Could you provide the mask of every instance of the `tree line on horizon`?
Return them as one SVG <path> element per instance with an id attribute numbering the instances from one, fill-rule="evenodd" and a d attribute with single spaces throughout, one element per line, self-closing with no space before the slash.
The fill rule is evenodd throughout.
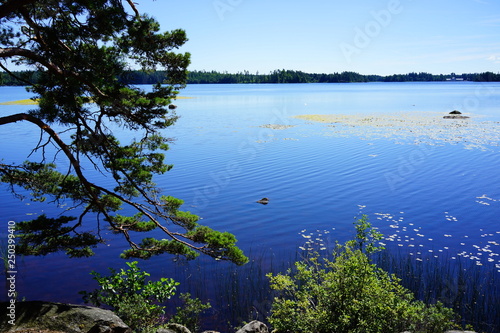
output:
<path id="1" fill-rule="evenodd" d="M 448 74 L 434 74 L 423 72 L 418 73 L 414 72 L 403 74 L 395 74 L 386 76 L 378 75 L 363 75 L 355 72 L 347 71 L 328 74 L 324 73 L 306 73 L 301 71 L 289 70 L 275 70 L 267 74 L 253 73 L 246 71 L 234 73 L 211 71 L 192 71 L 188 73 L 187 84 L 239 84 L 294 83 L 350 83 L 373 82 L 420 82 L 443 81 L 458 79 L 466 81 L 481 82 L 500 82 L 500 73 L 487 72 L 479 73 L 465 73 L 458 75 L 454 73 Z M 144 71 L 135 70 L 126 72 L 118 79 L 127 84 L 152 84 L 167 80 L 167 75 L 166 71 Z M 15 75 L 4 72 L 0 72 L 0 86 L 16 86 L 31 85 L 37 83 L 40 79 L 40 73 L 36 71 L 20 71 L 11 73 Z"/>

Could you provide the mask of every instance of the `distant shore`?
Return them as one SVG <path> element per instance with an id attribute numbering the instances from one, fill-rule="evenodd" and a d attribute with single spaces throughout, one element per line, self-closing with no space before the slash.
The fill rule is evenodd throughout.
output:
<path id="1" fill-rule="evenodd" d="M 336 73 L 306 73 L 301 71 L 289 70 L 276 70 L 267 74 L 253 73 L 246 71 L 234 73 L 211 71 L 192 71 L 188 73 L 187 84 L 258 84 L 281 83 L 347 83 L 370 82 L 418 82 L 451 81 L 496 82 L 500 82 L 500 73 L 487 72 L 481 73 L 466 73 L 458 74 L 454 73 L 446 74 L 434 74 L 422 72 L 418 73 L 396 74 L 386 76 L 378 75 L 364 75 L 354 72 L 347 71 Z M 14 77 L 5 72 L 0 72 L 0 86 L 23 86 L 36 83 L 42 76 L 42 72 L 32 71 L 21 71 L 19 72 L 13 72 Z M 146 72 L 138 71 L 129 71 L 119 78 L 122 81 L 131 84 L 152 84 L 165 81 L 167 76 L 165 71 Z"/>

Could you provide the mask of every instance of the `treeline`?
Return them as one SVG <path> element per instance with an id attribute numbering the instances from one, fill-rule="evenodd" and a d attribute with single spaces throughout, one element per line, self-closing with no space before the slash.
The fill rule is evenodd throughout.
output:
<path id="1" fill-rule="evenodd" d="M 188 82 L 193 84 L 204 83 L 204 84 L 211 83 L 344 83 L 367 82 L 423 82 L 436 81 L 459 80 L 481 82 L 485 82 L 500 81 L 500 75 L 490 72 L 458 75 L 454 73 L 446 75 L 442 74 L 438 75 L 423 72 L 419 73 L 397 74 L 388 76 L 372 75 L 364 75 L 354 72 L 345 72 L 329 74 L 305 73 L 300 71 L 284 70 L 276 70 L 268 74 L 252 74 L 247 71 L 234 74 L 228 73 L 222 73 L 214 71 L 194 71 L 189 73 L 189 78 Z"/>
<path id="2" fill-rule="evenodd" d="M 358 73 L 345 71 L 346 72 L 328 74 L 306 73 L 301 71 L 285 70 L 276 70 L 267 74 L 253 73 L 246 71 L 234 73 L 211 71 L 193 71 L 188 73 L 188 84 L 252 84 L 275 83 L 345 83 L 368 82 L 423 82 L 436 81 L 459 80 L 481 82 L 489 82 L 500 81 L 500 74 L 489 72 L 469 74 L 462 74 L 458 75 L 454 73 L 446 75 L 442 74 L 438 75 L 423 72 L 419 73 L 397 74 L 387 76 L 373 75 L 362 75 Z M 149 72 L 137 71 L 130 71 L 118 79 L 129 84 L 152 84 L 158 82 L 163 82 L 166 78 L 166 72 L 162 71 Z M 32 83 L 36 83 L 40 77 L 40 73 L 35 71 L 21 71 L 12 73 L 16 76 L 12 76 L 5 72 L 0 72 L 0 85 L 6 86 L 25 85 Z"/>

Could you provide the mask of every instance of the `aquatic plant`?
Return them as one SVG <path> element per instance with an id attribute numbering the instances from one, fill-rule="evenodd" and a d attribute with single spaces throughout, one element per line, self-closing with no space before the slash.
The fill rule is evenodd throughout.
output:
<path id="1" fill-rule="evenodd" d="M 419 260 L 400 250 L 388 249 L 377 254 L 374 261 L 379 267 L 399 277 L 402 285 L 412 291 L 416 298 L 428 303 L 441 302 L 446 306 L 452 308 L 461 318 L 462 326 L 471 325 L 480 332 L 497 332 L 500 327 L 500 277 L 496 269 L 486 265 L 478 265 L 473 261 L 460 257 L 453 260 L 446 256 L 437 259 L 432 255 L 428 255 Z"/>

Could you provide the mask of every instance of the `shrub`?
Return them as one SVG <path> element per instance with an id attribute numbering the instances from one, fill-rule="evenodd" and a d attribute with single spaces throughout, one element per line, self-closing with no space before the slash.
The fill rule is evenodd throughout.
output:
<path id="1" fill-rule="evenodd" d="M 372 229 L 365 216 L 356 222 L 356 239 L 343 245 L 337 245 L 332 259 L 321 258 L 316 252 L 303 260 L 295 263 L 295 269 L 290 269 L 284 274 L 268 274 L 272 288 L 278 293 L 273 302 L 269 321 L 277 332 L 329 333 L 334 332 L 366 333 L 375 332 L 401 332 L 406 330 L 414 332 L 443 332 L 456 326 L 453 320 L 455 315 L 451 309 L 446 308 L 439 303 L 435 305 L 428 305 L 415 300 L 411 292 L 400 285 L 400 280 L 372 264 L 367 254 L 380 250 L 374 244 L 382 236 Z"/>
<path id="2" fill-rule="evenodd" d="M 137 266 L 137 261 L 125 263 L 129 266 L 128 270 L 121 269 L 119 273 L 110 267 L 111 276 L 103 276 L 93 271 L 91 274 L 101 287 L 91 292 L 81 291 L 85 303 L 90 303 L 96 306 L 106 305 L 111 307 L 114 312 L 126 323 L 134 330 L 146 330 L 155 326 L 159 323 L 160 318 L 164 315 L 164 307 L 158 304 L 170 298 L 175 294 L 176 286 L 180 284 L 169 278 L 162 278 L 158 281 L 154 282 L 150 281 L 146 282 L 146 278 L 151 274 L 140 270 Z"/>
<path id="3" fill-rule="evenodd" d="M 211 307 L 210 303 L 203 304 L 198 298 L 193 299 L 189 293 L 183 293 L 179 296 L 184 303 L 182 307 L 176 307 L 176 313 L 170 320 L 170 322 L 180 324 L 188 328 L 191 332 L 195 332 L 199 331 L 200 327 L 199 316 L 203 312 Z"/>

